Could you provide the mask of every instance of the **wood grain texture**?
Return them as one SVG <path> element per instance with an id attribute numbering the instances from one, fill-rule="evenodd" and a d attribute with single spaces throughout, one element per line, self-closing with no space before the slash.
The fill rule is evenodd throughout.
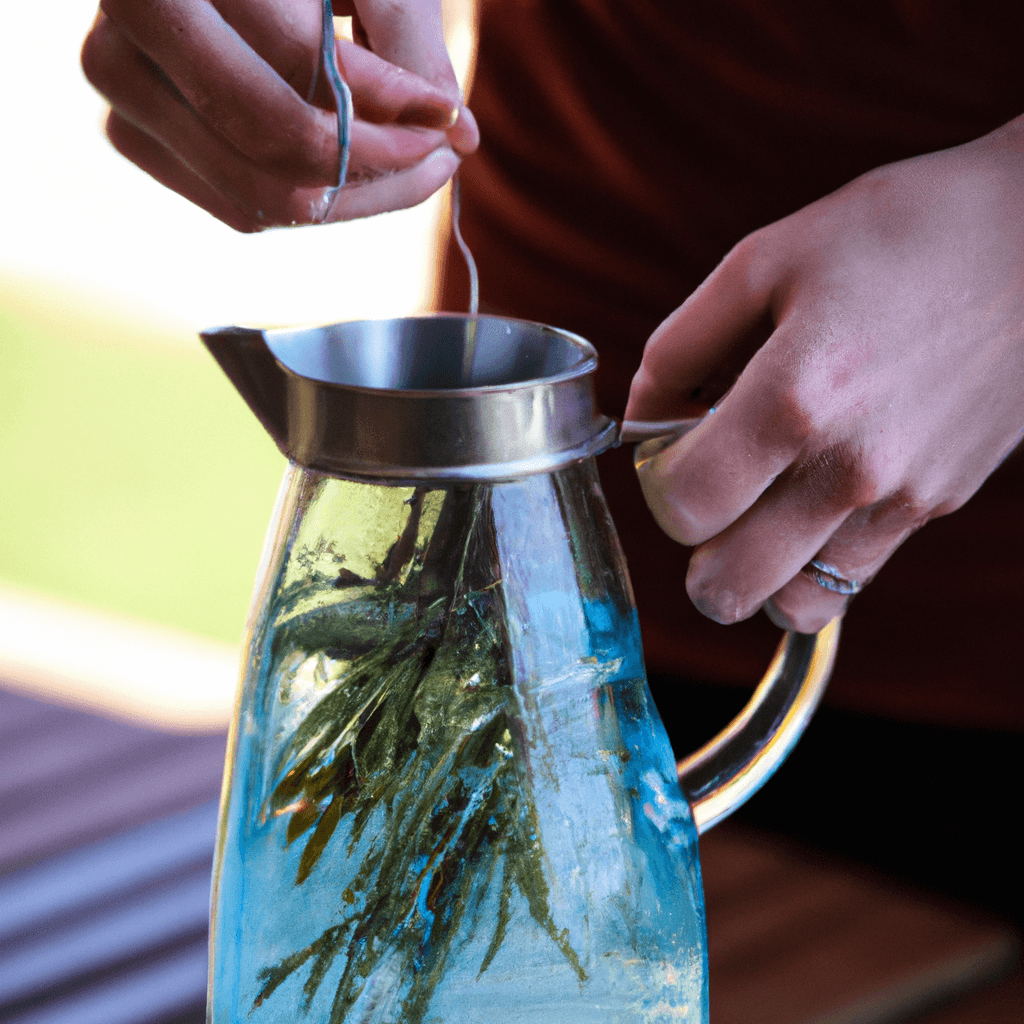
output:
<path id="1" fill-rule="evenodd" d="M 214 803 L 220 782 L 224 736 L 169 735 L 0 690 L 0 918 L 11 925 L 0 929 L 0 1018 L 10 1024 L 201 1024 L 205 979 L 206 886 L 214 840 Z M 1011 927 L 954 904 L 945 905 L 853 868 L 818 858 L 768 835 L 726 824 L 700 840 L 709 925 L 711 1024 L 1019 1024 L 1024 1017 L 1024 979 L 1014 969 L 1018 938 Z M 34 884 L 51 895 L 49 901 L 25 901 Z"/>

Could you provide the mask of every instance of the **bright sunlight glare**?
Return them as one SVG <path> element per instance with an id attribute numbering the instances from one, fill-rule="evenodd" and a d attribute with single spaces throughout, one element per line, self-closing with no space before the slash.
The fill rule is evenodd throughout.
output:
<path id="1" fill-rule="evenodd" d="M 79 66 L 79 49 L 96 11 L 96 0 L 70 0 L 59 7 L 36 3 L 8 5 L 0 41 L 0 84 L 5 98 L 0 123 L 6 156 L 0 169 L 0 184 L 6 201 L 5 224 L 0 236 L 0 277 L 51 284 L 110 303 L 141 317 L 193 329 L 224 323 L 285 324 L 403 315 L 425 308 L 431 287 L 433 240 L 441 207 L 439 197 L 415 209 L 339 225 L 240 236 L 156 183 L 117 154 L 102 135 L 105 104 L 85 80 Z"/>

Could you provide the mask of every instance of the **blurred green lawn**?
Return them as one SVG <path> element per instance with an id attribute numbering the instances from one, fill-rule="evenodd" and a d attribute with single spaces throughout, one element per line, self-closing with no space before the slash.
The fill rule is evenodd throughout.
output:
<path id="1" fill-rule="evenodd" d="M 285 462 L 198 340 L 159 344 L 156 328 L 73 308 L 56 288 L 46 302 L 20 288 L 0 284 L 0 582 L 112 611 L 140 617 L 234 643 L 240 639 L 262 541 Z"/>

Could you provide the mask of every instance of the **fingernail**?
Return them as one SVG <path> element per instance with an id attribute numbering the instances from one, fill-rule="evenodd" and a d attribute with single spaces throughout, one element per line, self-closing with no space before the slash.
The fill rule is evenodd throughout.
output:
<path id="1" fill-rule="evenodd" d="M 449 130 L 457 122 L 459 115 L 459 108 L 447 110 L 424 104 L 415 104 L 406 108 L 399 114 L 398 123 L 405 125 L 414 125 L 432 129 Z"/>

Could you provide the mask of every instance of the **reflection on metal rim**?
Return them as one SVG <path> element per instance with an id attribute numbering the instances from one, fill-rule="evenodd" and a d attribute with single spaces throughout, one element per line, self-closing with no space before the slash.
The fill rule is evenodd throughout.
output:
<path id="1" fill-rule="evenodd" d="M 593 382 L 597 361 L 595 350 L 581 337 L 543 325 L 498 317 L 444 314 L 436 316 L 353 322 L 306 329 L 262 331 L 230 326 L 203 333 L 203 340 L 285 455 L 300 465 L 343 477 L 428 482 L 475 482 L 513 478 L 553 470 L 616 444 L 616 424 L 597 410 Z"/>

